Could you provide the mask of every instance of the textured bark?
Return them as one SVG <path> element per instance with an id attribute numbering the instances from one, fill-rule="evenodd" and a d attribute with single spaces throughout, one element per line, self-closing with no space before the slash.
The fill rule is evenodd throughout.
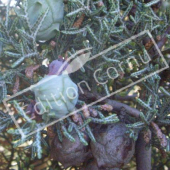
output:
<path id="1" fill-rule="evenodd" d="M 138 139 L 136 143 L 136 156 L 137 170 L 151 170 L 151 146 L 148 151 L 147 149 L 146 151 L 145 145 L 146 147 L 146 144 L 143 137 L 143 133 L 140 133 Z"/>

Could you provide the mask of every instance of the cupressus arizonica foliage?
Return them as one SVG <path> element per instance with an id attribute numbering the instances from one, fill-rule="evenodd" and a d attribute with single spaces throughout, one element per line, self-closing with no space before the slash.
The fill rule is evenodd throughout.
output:
<path id="1" fill-rule="evenodd" d="M 113 50 L 104 54 L 94 62 L 90 61 L 79 70 L 71 75 L 72 80 L 77 83 L 83 79 L 91 85 L 91 94 L 87 92 L 85 95 L 80 94 L 77 107 L 85 107 L 82 111 L 71 117 L 65 119 L 50 127 L 25 138 L 21 137 L 19 130 L 15 128 L 14 124 L 10 116 L 2 110 L 0 113 L 0 130 L 2 133 L 1 137 L 5 139 L 8 134 L 12 135 L 14 144 L 11 152 L 15 152 L 14 148 L 29 140 L 31 144 L 26 146 L 23 155 L 36 160 L 37 158 L 42 159 L 49 154 L 53 139 L 57 136 L 61 144 L 66 138 L 71 142 L 77 142 L 76 134 L 83 145 L 88 146 L 90 142 L 96 142 L 93 131 L 95 126 L 115 124 L 115 123 L 122 122 L 126 124 L 127 129 L 126 133 L 138 146 L 138 137 L 143 133 L 145 144 L 146 152 L 150 153 L 150 148 L 158 148 L 161 154 L 165 155 L 165 150 L 169 155 L 170 147 L 169 131 L 170 119 L 169 115 L 170 111 L 169 70 L 155 75 L 121 92 L 102 102 L 87 108 L 86 104 L 105 95 L 109 95 L 113 89 L 115 91 L 126 85 L 134 81 L 138 78 L 146 76 L 151 71 L 155 71 L 164 64 L 161 58 L 157 53 L 151 40 L 147 37 L 141 37 L 134 43 L 124 44 Z M 60 56 L 68 58 L 78 50 L 87 48 L 91 48 L 91 55 L 93 56 L 108 48 L 121 42 L 145 30 L 149 30 L 163 54 L 169 65 L 169 59 L 170 15 L 168 1 L 148 0 L 109 0 L 105 1 L 89 0 L 64 0 L 64 15 L 59 30 L 57 29 L 54 36 L 49 41 L 37 41 L 42 38 L 37 38 L 43 25 L 47 23 L 49 13 L 56 14 L 46 3 L 47 8 L 43 9 L 34 24 L 30 22 L 29 3 L 25 0 L 23 1 L 17 0 L 16 8 L 10 7 L 10 3 L 7 5 L 5 15 L 2 14 L 0 28 L 1 78 L 0 76 L 1 102 L 9 95 L 24 89 L 38 82 L 48 73 L 48 68 L 42 65 L 43 60 L 47 58 L 51 62 Z M 29 94 L 24 94 L 9 103 L 14 106 L 15 110 L 14 116 L 16 120 L 22 120 L 21 127 L 23 132 L 27 134 L 40 127 L 42 127 L 56 119 L 53 114 L 47 113 L 43 115 L 43 119 L 38 116 L 34 119 L 30 118 L 32 111 L 28 116 L 20 105 L 27 104 L 32 107 L 35 99 L 34 94 L 30 91 Z M 140 54 L 145 55 L 146 51 L 152 57 L 152 61 L 141 67 L 140 72 L 136 63 L 132 61 L 133 67 L 132 71 L 125 64 L 123 67 L 125 74 L 118 67 L 118 72 L 123 75 L 114 80 L 108 80 L 107 84 L 97 86 L 92 77 L 93 73 L 100 64 L 101 70 L 98 76 L 100 81 L 107 81 L 106 67 L 118 64 L 121 61 L 125 61 L 132 55 L 138 59 Z M 164 165 L 168 165 L 168 155 L 163 163 L 155 160 L 159 158 L 153 156 L 153 169 L 158 165 L 161 169 Z M 16 160 L 19 168 L 33 168 L 30 159 L 23 163 L 19 160 Z M 4 157 L 9 165 L 2 164 L 3 168 L 9 168 L 14 157 Z M 138 87 L 138 98 L 133 91 Z M 137 163 L 140 164 L 144 159 L 136 159 Z M 142 162 L 150 167 L 149 157 L 147 162 Z M 57 167 L 55 160 L 51 168 Z M 138 166 L 138 170 L 144 168 Z M 133 92 L 132 97 L 128 95 Z M 114 100 L 120 100 L 120 103 Z"/>

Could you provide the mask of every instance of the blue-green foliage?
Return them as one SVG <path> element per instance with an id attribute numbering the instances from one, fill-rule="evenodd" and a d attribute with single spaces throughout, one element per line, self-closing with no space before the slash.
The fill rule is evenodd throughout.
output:
<path id="1" fill-rule="evenodd" d="M 147 90 L 147 92 L 148 100 L 146 101 L 141 100 L 140 98 L 136 99 L 137 102 L 141 107 L 140 121 L 132 124 L 129 124 L 126 126 L 134 130 L 137 129 L 142 129 L 150 126 L 152 121 L 158 124 L 159 125 L 169 125 L 170 123 L 170 119 L 169 115 L 170 111 L 170 93 L 162 87 L 159 87 L 160 79 L 160 77 L 156 74 L 151 77 L 147 79 L 146 80 L 146 81 L 142 83 Z M 170 136 L 168 136 L 169 138 L 166 140 L 168 141 L 166 150 L 169 151 L 169 146 Z"/>
<path id="2" fill-rule="evenodd" d="M 144 5 L 141 1 L 115 0 L 110 0 L 104 1 L 103 5 L 99 7 L 97 5 L 99 1 L 79 0 L 68 0 L 64 18 L 61 26 L 61 30 L 56 33 L 55 39 L 57 46 L 51 51 L 49 59 L 57 59 L 59 55 L 63 55 L 68 50 L 68 57 L 76 51 L 83 48 L 92 47 L 92 55 L 94 55 L 113 45 L 117 44 L 128 38 L 145 30 L 150 30 L 153 35 L 161 35 L 165 30 L 169 22 L 170 16 L 170 11 L 167 16 L 168 11 L 166 8 L 163 13 L 156 14 L 150 6 L 158 2 L 155 0 Z M 0 52 L 2 61 L 8 62 L 8 65 L 3 64 L 7 69 L 0 78 L 0 89 L 2 92 L 1 101 L 6 97 L 7 89 L 6 84 L 13 85 L 16 75 L 30 84 L 31 84 L 30 80 L 25 76 L 23 72 L 28 65 L 33 61 L 33 64 L 40 64 L 48 52 L 47 46 L 44 51 L 40 51 L 45 47 L 42 44 L 36 41 L 36 37 L 43 22 L 48 13 L 48 9 L 40 15 L 34 26 L 31 25 L 28 16 L 27 1 L 23 2 L 21 7 L 23 10 L 23 14 L 17 13 L 13 20 L 9 15 L 10 6 L 7 6 L 6 18 L 5 22 L 1 21 L 0 34 Z M 165 89 L 159 87 L 160 78 L 156 73 L 153 77 L 149 78 L 143 82 L 142 87 L 147 89 L 146 99 L 141 98 L 137 100 L 136 104 L 141 108 L 140 120 L 135 119 L 133 123 L 128 123 L 130 137 L 136 140 L 138 130 L 149 127 L 151 122 L 154 121 L 161 125 L 170 125 L 169 111 L 170 112 L 169 92 Z M 119 121 L 118 116 L 115 114 L 101 113 L 100 106 L 94 106 L 93 109 L 96 109 L 97 113 L 97 117 L 84 117 L 81 111 L 79 114 L 82 120 L 80 125 L 76 124 L 72 119 L 68 118 L 55 124 L 53 129 L 62 143 L 63 137 L 64 136 L 68 138 L 73 143 L 75 140 L 71 134 L 73 131 L 79 136 L 80 140 L 84 145 L 88 144 L 83 134 L 86 133 L 92 141 L 95 141 L 90 123 L 103 124 L 111 124 Z M 139 46 L 143 46 L 142 41 L 139 40 L 138 44 L 133 46 L 129 44 L 125 44 L 114 50 L 113 50 L 102 56 L 100 63 L 104 63 L 102 69 L 107 65 L 111 65 L 127 58 L 132 55 L 137 56 Z M 43 131 L 39 131 L 32 135 L 23 139 L 18 130 L 11 128 L 8 132 L 14 135 L 15 147 L 31 139 L 33 142 L 28 148 L 32 148 L 32 158 L 36 157 L 41 158 L 42 154 L 42 143 L 47 147 L 46 139 L 43 136 Z M 28 117 L 19 105 L 19 101 L 15 101 L 15 108 L 18 112 L 16 119 L 21 118 L 24 122 L 21 127 L 24 134 L 28 134 L 54 120 L 54 117 L 44 122 L 38 123 Z M 9 125 L 13 125 L 12 119 L 6 114 L 0 111 L 0 131 L 6 129 Z M 87 73 L 83 79 L 88 80 L 91 74 L 99 64 L 96 62 L 94 66 L 91 62 L 83 70 Z M 152 66 L 148 64 L 147 67 L 140 71 L 136 70 L 136 72 L 131 75 L 133 78 L 147 73 L 148 69 L 153 70 Z M 85 14 L 85 18 L 79 27 L 73 27 L 74 24 L 82 14 Z M 134 4 L 136 8 L 135 16 L 131 14 L 131 10 Z M 103 87 L 103 88 L 108 95 L 109 93 L 108 87 Z M 101 77 L 103 80 L 106 76 L 103 70 Z M 132 49 L 132 51 L 127 53 L 128 48 Z M 85 103 L 79 101 L 81 106 Z M 7 92 L 11 94 L 12 89 Z M 165 95 L 163 98 L 161 92 Z M 40 45 L 39 50 L 37 45 Z"/>

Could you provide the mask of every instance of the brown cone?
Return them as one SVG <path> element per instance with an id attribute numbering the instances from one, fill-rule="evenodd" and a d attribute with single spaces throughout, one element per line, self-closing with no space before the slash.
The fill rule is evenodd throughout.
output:
<path id="1" fill-rule="evenodd" d="M 63 141 L 61 142 L 59 141 L 58 136 L 55 137 L 52 142 L 51 149 L 51 157 L 55 160 L 61 163 L 64 167 L 65 168 L 72 166 L 79 166 L 88 159 L 92 157 L 91 151 L 89 151 L 89 146 L 84 146 L 80 141 L 78 136 L 75 133 L 71 135 L 75 138 L 75 142 L 71 142 L 70 140 L 65 137 L 63 137 Z M 87 141 L 89 142 L 89 140 L 87 137 L 86 140 Z"/>
<path id="2" fill-rule="evenodd" d="M 121 170 L 118 168 L 105 168 L 107 169 L 103 168 L 99 168 L 95 160 L 94 159 L 90 159 L 89 161 L 85 163 L 83 167 L 80 168 L 80 170 Z"/>
<path id="3" fill-rule="evenodd" d="M 123 167 L 123 166 L 129 162 L 134 154 L 135 143 L 126 133 L 127 129 L 124 123 L 119 123 L 115 124 L 109 125 L 96 126 L 94 133 L 95 138 L 97 143 L 91 142 L 91 147 L 92 153 L 98 165 L 99 169 L 119 168 Z"/>

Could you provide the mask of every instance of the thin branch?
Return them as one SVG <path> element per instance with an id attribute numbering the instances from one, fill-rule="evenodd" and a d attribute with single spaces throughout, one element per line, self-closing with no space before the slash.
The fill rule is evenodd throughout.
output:
<path id="1" fill-rule="evenodd" d="M 141 117 L 140 116 L 140 111 L 127 105 L 123 103 L 121 103 L 117 101 L 109 99 L 106 99 L 102 101 L 102 103 L 106 103 L 112 106 L 113 107 L 113 111 L 115 111 L 119 112 L 123 109 L 125 109 L 127 114 L 128 114 L 137 118 Z M 90 103 L 88 102 L 98 100 L 102 98 L 103 97 L 97 94 L 94 94 L 89 91 L 84 91 L 84 94 L 80 93 L 80 99 L 86 102 L 86 103 Z"/>
<path id="2" fill-rule="evenodd" d="M 170 27 L 169 25 L 165 32 L 162 36 L 161 40 L 157 42 L 157 45 L 160 50 L 162 49 L 162 48 L 166 43 L 168 39 L 167 36 L 167 34 L 170 34 Z M 154 59 L 157 57 L 158 53 L 158 51 L 154 48 L 156 47 L 154 47 L 150 49 L 149 52 L 149 53 L 153 58 Z"/>
<path id="3" fill-rule="evenodd" d="M 146 149 L 146 144 L 143 137 L 143 133 L 141 133 L 143 132 L 139 133 L 138 139 L 136 143 L 136 156 L 137 170 L 151 170 L 151 147 L 148 149 Z"/>
<path id="4" fill-rule="evenodd" d="M 133 94 L 135 95 L 127 96 L 121 96 L 117 95 L 113 96 L 113 99 L 121 101 L 134 101 L 134 100 L 137 96 L 137 94 Z"/>

